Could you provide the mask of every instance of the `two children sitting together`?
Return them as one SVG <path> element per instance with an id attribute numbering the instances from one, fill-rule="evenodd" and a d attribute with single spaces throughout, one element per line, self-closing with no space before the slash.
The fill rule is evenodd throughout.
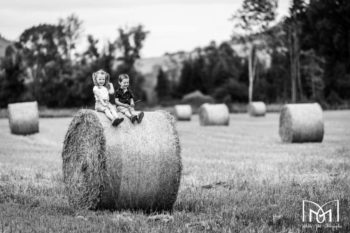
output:
<path id="1" fill-rule="evenodd" d="M 112 121 L 112 126 L 118 126 L 124 119 L 118 115 L 117 111 L 120 112 L 130 119 L 132 123 L 136 122 L 141 123 L 144 113 L 135 111 L 134 106 L 135 108 L 134 96 L 129 88 L 129 77 L 127 74 L 123 74 L 119 75 L 118 79 L 119 87 L 115 93 L 114 89 L 113 84 L 110 83 L 110 75 L 106 72 L 102 70 L 98 70 L 98 71 L 92 74 L 94 86 L 93 91 L 96 100 L 95 107 L 96 111 L 104 112 L 108 118 Z M 116 106 L 110 103 L 109 95 L 114 95 Z"/>

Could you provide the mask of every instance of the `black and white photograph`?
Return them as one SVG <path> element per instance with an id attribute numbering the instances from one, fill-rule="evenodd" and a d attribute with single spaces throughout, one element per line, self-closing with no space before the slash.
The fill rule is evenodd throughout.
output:
<path id="1" fill-rule="evenodd" d="M 0 0 L 0 233 L 197 233 L 350 233 L 350 0 L 37 0 Z"/>

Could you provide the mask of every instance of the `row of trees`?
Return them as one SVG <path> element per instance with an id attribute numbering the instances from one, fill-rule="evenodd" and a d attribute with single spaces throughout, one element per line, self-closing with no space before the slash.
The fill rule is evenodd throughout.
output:
<path id="1" fill-rule="evenodd" d="M 159 99 L 177 99 L 190 92 L 197 90 L 210 95 L 220 102 L 245 102 L 255 100 L 262 100 L 266 102 L 279 102 L 318 101 L 325 104 L 339 104 L 350 98 L 350 2 L 346 0 L 312 0 L 307 3 L 303 0 L 291 0 L 290 15 L 271 27 L 276 18 L 277 0 L 244 0 L 242 6 L 232 18 L 236 31 L 231 40 L 220 44 L 212 42 L 207 46 L 195 49 L 183 63 L 180 80 L 176 85 L 170 82 L 166 72 L 159 70 L 157 91 Z M 6 103 L 36 99 L 42 105 L 57 107 L 86 106 L 93 103 L 91 73 L 102 68 L 116 77 L 119 73 L 128 73 L 133 77 L 132 84 L 139 99 L 143 97 L 141 88 L 144 77 L 134 69 L 134 63 L 140 56 L 140 52 L 148 33 L 141 25 L 129 28 L 119 29 L 117 39 L 106 43 L 101 51 L 98 47 L 99 41 L 91 35 L 87 36 L 88 45 L 85 51 L 78 53 L 76 49 L 77 41 L 82 38 L 82 22 L 75 14 L 61 20 L 55 25 L 43 24 L 29 28 L 22 33 L 18 41 L 7 48 L 5 57 L 0 63 L 0 107 L 5 107 Z M 232 48 L 233 43 L 242 47 L 240 55 Z M 270 55 L 261 58 L 262 53 Z M 270 58 L 271 62 L 266 61 Z"/>
<path id="2" fill-rule="evenodd" d="M 325 104 L 340 104 L 345 100 L 350 100 L 350 2 L 345 0 L 314 0 L 307 4 L 305 0 L 291 0 L 290 15 L 271 27 L 271 23 L 275 20 L 277 4 L 277 0 L 244 0 L 242 6 L 236 13 L 233 18 L 235 30 L 241 32 L 233 35 L 232 40 L 217 46 L 213 43 L 203 48 L 196 49 L 193 54 L 184 64 L 179 88 L 173 95 L 184 94 L 197 89 L 213 96 L 220 101 L 238 101 L 243 102 L 255 100 L 262 100 L 268 102 L 290 102 L 318 101 Z M 247 56 L 243 59 L 234 52 L 229 44 L 241 44 Z M 270 66 L 266 67 L 263 60 L 258 55 L 262 52 L 268 53 L 271 60 Z"/>
<path id="3" fill-rule="evenodd" d="M 205 94 L 211 95 L 219 101 L 224 101 L 229 102 L 233 100 L 238 101 L 245 101 L 247 96 L 246 87 L 247 87 L 246 80 L 246 75 L 244 67 L 245 65 L 242 59 L 235 52 L 232 48 L 229 43 L 223 43 L 218 46 L 213 42 L 211 44 L 203 48 L 198 48 L 191 54 L 191 58 L 184 62 L 179 85 L 176 91 L 180 95 L 186 94 L 195 90 L 200 90 Z"/>
<path id="4" fill-rule="evenodd" d="M 114 77 L 121 73 L 127 73 L 133 76 L 133 85 L 137 94 L 141 92 L 139 87 L 142 82 L 142 75 L 136 72 L 134 68 L 134 61 L 140 57 L 140 51 L 146 38 L 148 33 L 141 25 L 129 28 L 120 28 L 118 38 L 111 42 L 107 42 L 101 52 L 98 46 L 98 40 L 91 35 L 87 36 L 88 45 L 85 51 L 78 53 L 76 47 L 78 41 L 82 39 L 82 22 L 76 15 L 71 15 L 65 19 L 60 19 L 57 25 L 43 24 L 29 28 L 22 33 L 17 41 L 6 49 L 5 56 L 0 63 L 0 101 L 1 107 L 5 107 L 7 103 L 20 101 L 37 100 L 41 105 L 45 105 L 49 107 L 61 107 L 84 106 L 92 104 L 94 100 L 91 92 L 93 84 L 91 78 L 91 74 L 98 69 L 104 69 Z"/>

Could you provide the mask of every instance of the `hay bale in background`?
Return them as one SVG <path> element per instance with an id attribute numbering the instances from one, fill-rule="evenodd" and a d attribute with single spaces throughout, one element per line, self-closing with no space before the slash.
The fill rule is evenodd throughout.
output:
<path id="1" fill-rule="evenodd" d="M 282 109 L 280 114 L 279 125 L 279 134 L 283 142 L 322 142 L 324 133 L 323 111 L 321 107 L 317 102 L 312 104 L 290 104 L 284 105 Z"/>
<path id="2" fill-rule="evenodd" d="M 16 134 L 23 135 L 33 134 L 39 132 L 39 117 L 38 104 L 35 100 L 34 102 L 30 102 L 16 103 L 8 104 L 8 114 L 10 129 L 12 134 Z"/>
<path id="3" fill-rule="evenodd" d="M 172 116 L 164 111 L 146 112 L 141 124 L 132 125 L 127 119 L 117 127 L 113 127 L 104 114 L 89 110 L 80 110 L 71 122 L 65 138 L 62 155 L 64 180 L 70 205 L 75 208 L 102 209 L 141 209 L 149 211 L 167 210 L 171 209 L 176 199 L 180 181 L 182 168 L 178 135 L 174 127 L 174 120 Z"/>
<path id="4" fill-rule="evenodd" d="M 199 113 L 200 125 L 206 126 L 207 125 L 229 125 L 229 112 L 228 107 L 224 104 L 204 104 L 199 108 Z"/>
<path id="5" fill-rule="evenodd" d="M 252 102 L 248 104 L 248 112 L 250 116 L 265 116 L 266 112 L 266 106 L 264 102 Z"/>
<path id="6" fill-rule="evenodd" d="M 182 120 L 186 120 L 190 121 L 191 119 L 192 113 L 192 109 L 191 105 L 177 105 L 174 107 L 175 115 L 176 119 L 180 121 Z"/>

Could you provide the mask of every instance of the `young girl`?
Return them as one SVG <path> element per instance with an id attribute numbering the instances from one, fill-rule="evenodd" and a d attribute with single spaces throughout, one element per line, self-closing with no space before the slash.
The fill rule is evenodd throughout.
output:
<path id="1" fill-rule="evenodd" d="M 134 100 L 134 96 L 130 89 L 128 88 L 129 86 L 129 76 L 126 74 L 120 74 L 118 78 L 118 82 L 120 86 L 116 92 L 115 95 L 115 101 L 117 106 L 117 110 L 121 112 L 128 117 L 131 121 L 133 124 L 136 120 L 140 124 L 144 116 L 144 112 L 136 112 L 134 108 L 135 104 Z"/>
<path id="2" fill-rule="evenodd" d="M 102 70 L 98 70 L 97 72 L 93 73 L 92 78 L 93 76 L 93 82 L 94 84 L 93 91 L 95 98 L 96 102 L 95 104 L 95 108 L 97 111 L 104 112 L 108 118 L 112 121 L 112 125 L 115 126 L 119 125 L 124 119 L 119 117 L 114 106 L 109 102 L 109 92 L 114 92 L 113 86 L 109 81 L 109 74 L 106 72 Z"/>

